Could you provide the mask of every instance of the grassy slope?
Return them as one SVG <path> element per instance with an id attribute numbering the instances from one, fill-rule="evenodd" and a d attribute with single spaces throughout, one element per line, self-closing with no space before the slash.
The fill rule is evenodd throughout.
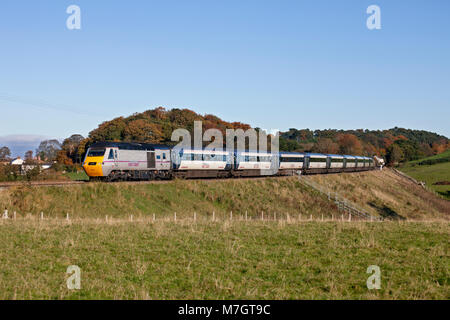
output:
<path id="1" fill-rule="evenodd" d="M 305 222 L 301 223 L 263 222 L 170 222 L 159 221 L 155 223 L 129 222 L 104 223 L 86 220 L 72 223 L 45 221 L 0 221 L 0 262 L 2 269 L 0 280 L 0 299 L 86 299 L 95 298 L 118 299 L 294 299 L 380 299 L 449 299 L 449 262 L 448 250 L 449 224 L 444 222 L 436 223 L 387 222 L 383 223 L 345 222 Z M 71 291 L 66 288 L 66 270 L 69 265 L 78 265 L 81 269 L 81 291 Z M 381 290 L 368 290 L 366 285 L 368 265 L 378 265 L 381 269 Z"/>
<path id="2" fill-rule="evenodd" d="M 30 188 L 25 186 L 0 192 L 0 206 L 7 209 L 11 212 L 16 211 L 21 216 L 31 214 L 35 216 L 41 212 L 50 217 L 63 217 L 68 213 L 73 217 L 128 217 L 132 214 L 136 217 L 142 216 L 171 217 L 177 212 L 178 217 L 192 217 L 194 212 L 201 216 L 211 216 L 214 210 L 216 217 L 229 217 L 231 210 L 235 216 L 244 215 L 247 210 L 249 216 L 260 217 L 261 212 L 265 212 L 266 217 L 275 213 L 286 218 L 286 214 L 298 216 L 330 217 L 337 214 L 335 203 L 327 200 L 326 196 L 321 195 L 301 184 L 296 177 L 285 178 L 212 180 L 192 180 L 145 184 L 118 183 L 114 184 L 91 184 L 62 187 Z M 325 175 L 307 177 L 324 185 L 366 208 L 376 216 L 388 209 L 403 217 L 416 219 L 449 218 L 450 204 L 429 194 L 424 196 L 424 191 L 417 186 L 387 170 L 382 172 L 377 171 L 351 174 Z"/>
<path id="3" fill-rule="evenodd" d="M 450 200 L 450 185 L 432 185 L 434 183 L 442 181 L 446 181 L 450 182 L 450 161 L 431 165 L 418 165 L 418 163 L 427 160 L 441 159 L 450 157 L 450 150 L 446 152 L 429 158 L 409 162 L 399 169 L 417 180 L 425 182 L 427 186 L 431 188 L 445 197 Z"/>
<path id="4" fill-rule="evenodd" d="M 376 171 L 357 173 L 330 175 L 318 175 L 307 178 L 333 191 L 337 192 L 351 201 L 362 207 L 374 215 L 378 214 L 385 215 L 398 216 L 409 219 L 418 219 L 443 218 L 448 220 L 450 217 L 450 202 L 439 198 L 421 187 L 398 175 L 386 167 L 383 171 Z"/>

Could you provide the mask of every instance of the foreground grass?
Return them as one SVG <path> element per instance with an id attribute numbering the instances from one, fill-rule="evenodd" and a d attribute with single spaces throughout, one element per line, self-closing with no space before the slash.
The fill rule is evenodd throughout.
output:
<path id="1" fill-rule="evenodd" d="M 382 223 L 344 222 L 306 222 L 300 223 L 244 221 L 198 222 L 100 222 L 85 220 L 76 222 L 16 220 L 12 221 L 0 221 L 0 263 L 2 267 L 0 279 L 0 299 L 239 299 L 449 299 L 449 257 L 448 253 L 449 223 L 436 223 L 386 222 Z M 66 286 L 66 270 L 69 265 L 78 265 L 81 269 L 81 290 L 68 290 Z M 368 265 L 378 265 L 381 269 L 381 290 L 368 290 L 366 285 Z"/>

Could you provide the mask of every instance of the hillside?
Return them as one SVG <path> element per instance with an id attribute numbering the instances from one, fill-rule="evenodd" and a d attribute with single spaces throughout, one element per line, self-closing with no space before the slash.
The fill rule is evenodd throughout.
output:
<path id="1" fill-rule="evenodd" d="M 287 214 L 297 218 L 300 213 L 305 220 L 312 215 L 314 218 L 338 216 L 337 208 L 333 201 L 328 201 L 327 197 L 302 184 L 297 177 L 282 178 L 207 180 L 180 180 L 139 184 L 133 183 L 98 184 L 97 183 L 60 187 L 30 188 L 25 186 L 0 191 L 0 205 L 23 216 L 28 214 L 37 215 L 43 211 L 47 217 L 64 217 L 66 213 L 77 218 L 103 218 L 107 215 L 116 218 L 125 218 L 132 214 L 136 217 L 152 217 L 153 213 L 158 218 L 172 218 L 176 211 L 178 218 L 192 217 L 195 211 L 199 218 L 211 218 L 213 210 L 218 218 L 227 219 L 232 211 L 236 218 L 244 215 L 246 211 L 249 217 L 259 218 L 264 211 L 266 218 L 273 218 L 275 213 L 285 218 Z M 418 220 L 441 219 L 448 220 L 450 202 L 438 198 L 406 179 L 400 177 L 389 170 L 357 173 L 309 176 L 305 179 L 311 179 L 366 209 L 373 215 L 396 219 L 414 219 Z"/>
<path id="2" fill-rule="evenodd" d="M 399 168 L 400 170 L 416 179 L 416 180 L 425 182 L 427 187 L 428 187 L 450 200 L 450 151 L 431 157 L 419 160 L 408 162 Z"/>
<path id="3" fill-rule="evenodd" d="M 417 159 L 441 153 L 450 148 L 450 141 L 447 137 L 434 133 L 421 130 L 414 130 L 399 128 L 394 128 L 387 130 L 345 130 L 329 129 L 325 130 L 293 129 L 280 133 L 280 151 L 314 152 L 335 154 L 376 155 L 386 157 L 390 163 L 395 163 Z M 89 133 L 89 137 L 82 142 L 79 154 L 85 152 L 85 146 L 97 141 L 118 141 L 158 143 L 172 144 L 171 135 L 175 129 L 184 128 L 192 133 L 194 121 L 202 121 L 204 130 L 211 128 L 219 129 L 224 135 L 227 129 L 250 129 L 251 125 L 238 122 L 227 122 L 214 115 L 209 114 L 201 115 L 189 109 L 176 109 L 167 110 L 162 107 L 125 117 L 119 117 L 103 123 Z M 73 154 L 68 156 L 74 158 Z"/>

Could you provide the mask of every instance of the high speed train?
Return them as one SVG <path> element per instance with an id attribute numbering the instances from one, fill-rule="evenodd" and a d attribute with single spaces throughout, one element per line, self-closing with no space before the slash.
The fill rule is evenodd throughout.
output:
<path id="1" fill-rule="evenodd" d="M 114 181 L 168 179 L 176 177 L 181 178 L 222 178 L 266 176 L 347 172 L 371 170 L 375 169 L 375 162 L 373 158 L 360 156 L 283 152 L 275 153 L 246 150 L 226 151 L 228 150 L 182 148 L 151 144 L 139 143 L 109 142 L 98 142 L 89 147 L 82 165 L 87 175 L 94 180 Z"/>

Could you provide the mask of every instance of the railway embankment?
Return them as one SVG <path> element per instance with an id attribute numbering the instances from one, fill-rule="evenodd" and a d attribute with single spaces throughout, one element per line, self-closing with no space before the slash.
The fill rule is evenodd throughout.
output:
<path id="1" fill-rule="evenodd" d="M 148 217 L 159 219 L 170 219 L 176 215 L 179 219 L 196 217 L 200 219 L 215 217 L 217 219 L 242 219 L 246 216 L 250 219 L 281 219 L 336 218 L 340 216 L 339 205 L 332 199 L 335 195 L 347 199 L 372 216 L 395 220 L 450 220 L 450 202 L 439 198 L 419 186 L 387 169 L 382 171 L 307 176 L 300 179 L 307 179 L 329 191 L 330 195 L 316 190 L 301 182 L 298 177 L 245 179 L 203 180 L 178 180 L 161 183 L 87 183 L 75 185 L 41 187 L 22 185 L 0 190 L 0 209 L 16 213 L 17 217 L 38 217 L 42 213 L 46 218 L 57 217 L 63 218 L 68 214 L 73 218 L 105 218 Z"/>

